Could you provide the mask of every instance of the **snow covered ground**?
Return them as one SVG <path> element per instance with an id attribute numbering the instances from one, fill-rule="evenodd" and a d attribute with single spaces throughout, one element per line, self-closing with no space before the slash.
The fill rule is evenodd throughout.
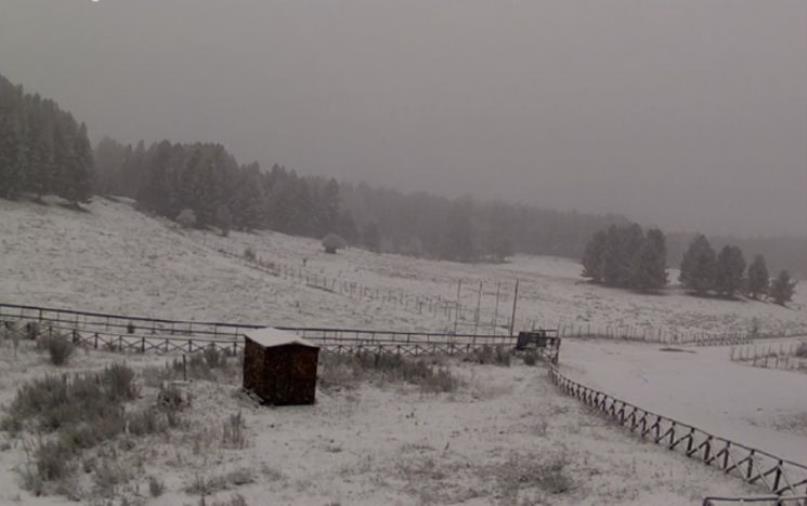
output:
<path id="1" fill-rule="evenodd" d="M 679 506 L 699 504 L 705 495 L 748 495 L 759 490 L 655 445 L 644 443 L 591 412 L 575 400 L 557 394 L 543 367 L 529 367 L 516 360 L 511 367 L 470 364 L 449 360 L 445 363 L 464 383 L 454 393 L 427 394 L 414 387 L 398 384 L 360 383 L 349 388 L 319 389 L 315 406 L 274 408 L 260 407 L 238 394 L 238 385 L 207 381 L 179 382 L 179 387 L 193 399 L 190 410 L 182 413 L 188 424 L 167 434 L 147 436 L 128 451 L 117 451 L 117 462 L 143 466 L 134 482 L 125 487 L 131 504 L 166 506 L 201 504 L 199 496 L 185 491 L 199 479 L 210 482 L 236 473 L 243 477 L 205 499 L 209 505 L 238 493 L 251 505 L 347 505 L 502 504 Z M 0 504 L 47 506 L 76 503 L 56 496 L 34 497 L 19 488 L 17 471 L 26 459 L 22 441 L 0 435 Z M 43 356 L 24 343 L 15 359 L 9 342 L 0 341 L 0 403 L 7 404 L 23 381 L 55 372 Z M 103 352 L 77 353 L 61 374 L 98 369 L 121 356 Z M 222 428 L 228 417 L 240 412 L 245 420 L 246 447 L 238 449 L 222 446 Z M 142 374 L 164 359 L 155 356 L 131 355 L 126 361 Z M 157 476 L 166 486 L 161 497 L 149 497 L 146 476 Z M 86 488 L 83 503 L 91 503 L 94 492 Z M 137 378 L 144 394 L 148 394 L 141 377 Z"/>
<path id="2" fill-rule="evenodd" d="M 694 425 L 706 431 L 774 454 L 801 463 L 807 463 L 807 404 L 804 399 L 807 376 L 798 372 L 752 367 L 743 363 L 730 361 L 730 347 L 697 348 L 690 347 L 677 351 L 664 351 L 664 347 L 626 343 L 603 342 L 588 340 L 564 340 L 561 352 L 562 372 L 578 381 L 651 411 Z M 774 341 L 790 342 L 795 339 Z"/>
<path id="3" fill-rule="evenodd" d="M 249 234 L 234 232 L 225 238 L 209 232 L 179 230 L 173 223 L 135 212 L 129 204 L 97 199 L 89 207 L 90 213 L 79 213 L 59 207 L 0 201 L 0 301 L 174 318 L 298 325 L 354 326 L 385 329 L 454 330 L 454 314 L 384 300 L 384 294 L 417 296 L 453 304 L 461 282 L 461 304 L 470 310 L 456 330 L 472 333 L 480 281 L 483 289 L 478 332 L 492 332 L 492 315 L 498 314 L 500 323 L 510 315 L 515 280 L 520 279 L 517 330 L 533 323 L 545 327 L 619 327 L 670 332 L 707 331 L 716 332 L 747 331 L 756 318 L 763 332 L 807 330 L 807 288 L 798 290 L 795 302 L 787 309 L 765 302 L 704 299 L 685 295 L 675 286 L 665 295 L 649 296 L 591 285 L 580 279 L 580 265 L 570 259 L 516 256 L 511 263 L 474 265 L 428 260 L 349 249 L 327 256 L 318 241 L 268 232 Z M 248 246 L 266 263 L 365 287 L 371 296 L 349 296 L 308 286 L 303 280 L 268 275 L 247 262 L 220 254 L 219 249 L 241 255 Z M 497 285 L 500 293 L 498 311 L 495 305 Z M 671 281 L 678 275 L 671 270 Z"/>
<path id="4" fill-rule="evenodd" d="M 180 230 L 172 223 L 134 211 L 129 203 L 97 199 L 85 214 L 50 205 L 0 201 L 0 301 L 169 318 L 295 325 L 345 326 L 401 330 L 451 330 L 455 319 L 440 310 L 431 312 L 372 296 L 350 296 L 313 287 L 293 277 L 270 275 L 244 260 L 221 254 L 219 250 L 240 254 L 248 247 L 279 271 L 291 268 L 376 290 L 453 302 L 461 280 L 463 306 L 476 307 L 479 282 L 483 282 L 481 332 L 490 331 L 486 317 L 509 314 L 514 281 L 520 279 L 519 327 L 535 320 L 540 326 L 618 326 L 686 331 L 747 331 L 756 318 L 763 332 L 807 330 L 807 288 L 798 286 L 796 300 L 787 309 L 764 302 L 701 299 L 685 295 L 675 285 L 665 295 L 647 296 L 583 283 L 578 263 L 567 259 L 517 256 L 510 264 L 471 265 L 375 254 L 351 248 L 336 255 L 324 255 L 318 241 L 267 232 L 256 234 L 232 233 L 226 238 L 205 232 Z M 282 504 L 379 504 L 414 504 L 427 501 L 417 493 L 419 485 L 434 494 L 432 502 L 479 504 L 504 501 L 485 480 L 504 480 L 497 470 L 507 468 L 509 454 L 528 460 L 561 449 L 569 455 L 579 488 L 572 496 L 546 504 L 695 504 L 704 494 L 740 494 L 751 490 L 694 462 L 639 442 L 588 413 L 572 400 L 559 397 L 546 381 L 544 372 L 535 368 L 490 369 L 461 366 L 459 374 L 476 375 L 469 390 L 455 398 L 425 398 L 419 393 L 368 387 L 357 392 L 325 393 L 313 411 L 257 410 L 247 413 L 254 444 L 246 453 L 248 464 L 276 466 L 285 480 L 260 481 L 243 489 L 251 504 L 267 496 Z M 802 396 L 805 374 L 757 369 L 729 361 L 730 348 L 690 348 L 691 353 L 662 352 L 659 346 L 572 339 L 564 341 L 560 362 L 570 377 L 649 409 L 801 462 L 807 460 L 807 411 Z M 22 370 L 13 363 L 0 370 L 0 402 L 8 399 L 21 378 L 48 370 L 39 362 Z M 245 408 L 227 392 L 208 385 L 197 385 L 214 415 Z M 487 483 L 479 497 L 451 477 L 465 464 L 472 465 L 464 478 Z M 547 435 L 533 438 L 529 424 L 536 413 L 548 421 Z M 16 453 L 0 454 L 5 491 Z M 82 358 L 79 368 L 103 359 L 92 354 Z M 158 504 L 179 504 L 179 497 L 168 495 Z M 172 478 L 177 486 L 192 477 L 179 473 Z M 495 312 L 496 285 L 500 289 L 500 308 Z M 466 320 L 457 330 L 472 331 L 472 323 Z M 480 389 L 497 395 L 477 399 Z M 55 504 L 51 498 L 36 504 Z"/>

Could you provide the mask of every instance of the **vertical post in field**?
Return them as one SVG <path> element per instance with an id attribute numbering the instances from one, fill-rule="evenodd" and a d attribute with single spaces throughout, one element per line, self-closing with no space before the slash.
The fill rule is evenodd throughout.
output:
<path id="1" fill-rule="evenodd" d="M 500 292 L 500 283 L 497 282 L 496 297 L 492 327 L 492 335 L 496 335 L 498 315 L 499 304 Z"/>
<path id="2" fill-rule="evenodd" d="M 458 320 L 459 314 L 460 300 L 462 281 L 461 278 L 458 282 L 457 295 L 455 306 L 455 315 L 454 330 L 454 334 L 458 333 L 457 332 Z"/>
<path id="3" fill-rule="evenodd" d="M 512 314 L 510 324 L 510 336 L 514 336 L 514 330 L 517 307 L 518 296 L 519 282 L 518 278 L 515 285 L 513 303 Z"/>
<path id="4" fill-rule="evenodd" d="M 475 317 L 474 331 L 474 335 L 478 334 L 477 333 L 479 324 L 481 307 L 481 299 L 483 291 L 483 283 L 484 282 L 480 281 Z"/>

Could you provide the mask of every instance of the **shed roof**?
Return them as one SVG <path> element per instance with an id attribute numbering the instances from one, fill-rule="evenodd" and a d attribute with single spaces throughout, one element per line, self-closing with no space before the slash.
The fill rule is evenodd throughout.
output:
<path id="1" fill-rule="evenodd" d="M 255 342 L 265 347 L 274 347 L 295 344 L 308 347 L 318 348 L 317 345 L 309 341 L 290 331 L 280 330 L 273 327 L 267 327 L 263 328 L 249 330 L 245 332 L 245 336 Z"/>

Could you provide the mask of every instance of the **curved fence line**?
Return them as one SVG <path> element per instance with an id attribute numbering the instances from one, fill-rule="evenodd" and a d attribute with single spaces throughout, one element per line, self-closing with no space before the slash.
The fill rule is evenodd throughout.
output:
<path id="1" fill-rule="evenodd" d="M 807 494 L 807 466 L 794 462 L 746 445 L 714 435 L 692 425 L 649 411 L 600 391 L 574 381 L 563 375 L 556 366 L 550 364 L 549 373 L 551 381 L 564 393 L 603 413 L 609 418 L 642 438 L 701 461 L 705 464 L 717 468 L 750 484 L 764 485 L 768 491 L 779 496 L 799 496 Z M 806 506 L 807 502 L 797 500 L 793 505 Z"/>
<path id="2" fill-rule="evenodd" d="M 705 497 L 702 504 L 704 506 L 717 506 L 721 504 L 734 504 L 738 503 L 742 504 L 763 503 L 775 506 L 799 506 L 807 503 L 807 496 L 793 496 L 789 497 L 781 496 L 753 496 L 749 497 Z"/>

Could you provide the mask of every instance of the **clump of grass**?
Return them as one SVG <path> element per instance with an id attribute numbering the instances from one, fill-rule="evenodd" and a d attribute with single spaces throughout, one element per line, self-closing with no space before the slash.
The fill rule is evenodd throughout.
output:
<path id="1" fill-rule="evenodd" d="M 185 488 L 185 492 L 189 494 L 205 496 L 211 495 L 224 490 L 255 482 L 255 477 L 253 471 L 248 468 L 240 468 L 223 474 L 206 477 L 197 473 L 192 482 Z"/>
<path id="2" fill-rule="evenodd" d="M 131 435 L 140 436 L 162 432 L 178 424 L 177 414 L 182 404 L 175 401 L 161 402 L 162 397 L 174 398 L 176 394 L 160 394 L 155 404 L 138 410 L 127 411 L 125 404 L 138 397 L 139 391 L 134 381 L 134 371 L 124 364 L 113 364 L 100 372 L 57 376 L 48 376 L 25 383 L 18 390 L 0 423 L 0 428 L 16 434 L 24 430 L 39 432 L 42 436 L 27 449 L 28 463 L 20 472 L 24 487 L 36 494 L 44 493 L 48 484 L 52 485 L 48 490 L 73 494 L 76 489 L 59 485 L 73 482 L 70 477 L 78 467 L 83 451 L 97 446 L 127 432 Z M 131 479 L 131 473 L 121 466 L 113 466 L 113 461 L 96 464 L 93 459 L 85 458 L 82 465 L 85 471 L 94 473 L 95 487 L 102 494 L 112 494 L 117 486 Z M 134 448 L 134 442 L 128 437 L 120 440 L 122 450 Z"/>
<path id="3" fill-rule="evenodd" d="M 554 458 L 543 464 L 539 473 L 538 482 L 538 486 L 545 491 L 551 494 L 560 494 L 569 491 L 573 485 L 572 480 L 566 472 L 567 461 L 562 458 Z"/>
<path id="4" fill-rule="evenodd" d="M 57 335 L 49 337 L 40 336 L 38 346 L 46 350 L 47 350 L 51 363 L 58 366 L 65 365 L 73 353 L 75 348 L 72 342 L 64 335 Z"/>
<path id="5" fill-rule="evenodd" d="M 476 350 L 470 355 L 469 360 L 484 365 L 495 365 L 509 367 L 511 363 L 511 352 L 509 348 L 505 346 L 494 346 L 486 345 Z"/>
<path id="6" fill-rule="evenodd" d="M 217 500 L 211 503 L 210 506 L 248 506 L 247 502 L 245 498 L 239 494 L 234 494 L 229 500 L 225 500 L 221 501 Z M 200 501 L 200 506 L 202 503 Z"/>
<path id="7" fill-rule="evenodd" d="M 40 335 L 40 326 L 39 322 L 31 321 L 26 323 L 24 327 L 26 338 L 30 340 L 36 340 Z"/>
<path id="8" fill-rule="evenodd" d="M 203 355 L 206 364 L 209 369 L 215 369 L 224 366 L 225 358 L 222 353 L 218 350 L 214 344 L 212 344 L 204 350 Z"/>
<path id="9" fill-rule="evenodd" d="M 238 413 L 230 415 L 224 422 L 222 434 L 222 445 L 227 448 L 242 449 L 247 446 L 247 441 L 244 429 L 245 429 L 245 425 L 243 417 L 240 411 Z"/>
<path id="10" fill-rule="evenodd" d="M 424 392 L 448 392 L 455 391 L 460 383 L 447 367 L 432 364 L 422 359 L 407 359 L 399 355 L 378 353 L 362 352 L 351 355 L 325 354 L 321 358 L 322 370 L 320 376 L 320 382 L 326 388 L 330 387 L 351 386 L 361 381 L 368 380 L 395 383 L 406 383 L 419 386 Z"/>
<path id="11" fill-rule="evenodd" d="M 164 493 L 165 489 L 165 483 L 158 478 L 154 476 L 150 476 L 148 480 L 149 494 L 154 498 L 160 497 Z"/>
<path id="12" fill-rule="evenodd" d="M 244 260 L 245 259 L 252 262 L 256 261 L 256 254 L 254 250 L 250 247 L 246 247 L 243 253 Z"/>

